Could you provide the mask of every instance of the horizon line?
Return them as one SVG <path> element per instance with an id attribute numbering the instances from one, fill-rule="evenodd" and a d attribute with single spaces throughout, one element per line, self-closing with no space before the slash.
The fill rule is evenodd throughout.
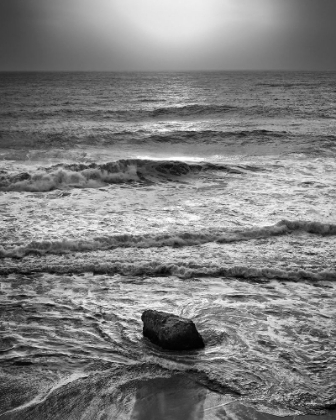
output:
<path id="1" fill-rule="evenodd" d="M 125 70 L 68 70 L 66 69 L 59 70 L 24 69 L 25 70 L 16 69 L 0 70 L 0 73 L 200 73 L 241 72 L 336 72 L 336 68 L 334 69 L 282 69 L 277 69 L 203 69 L 181 70 Z"/>

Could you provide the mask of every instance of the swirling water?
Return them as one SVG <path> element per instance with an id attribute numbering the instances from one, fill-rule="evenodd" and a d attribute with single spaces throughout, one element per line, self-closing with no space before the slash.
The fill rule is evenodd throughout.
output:
<path id="1" fill-rule="evenodd" d="M 314 414 L 326 419 L 335 418 L 336 388 L 336 274 L 335 263 L 336 226 L 335 133 L 336 104 L 335 73 L 26 73 L 0 74 L 1 105 L 0 110 L 0 201 L 1 223 L 0 265 L 1 286 L 0 343 L 0 419 L 275 419 L 280 416 L 312 419 Z M 192 318 L 206 342 L 204 351 L 166 353 L 142 337 L 141 313 L 149 307 Z"/>

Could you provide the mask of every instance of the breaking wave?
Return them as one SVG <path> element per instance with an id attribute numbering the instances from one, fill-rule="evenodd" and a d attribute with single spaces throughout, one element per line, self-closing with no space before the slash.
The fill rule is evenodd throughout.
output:
<path id="1" fill-rule="evenodd" d="M 49 264 L 41 263 L 33 267 L 16 265 L 11 267 L 0 267 L 0 275 L 17 274 L 45 273 L 60 274 L 79 274 L 86 273 L 131 276 L 175 276 L 183 279 L 187 279 L 195 277 L 223 277 L 242 278 L 248 280 L 259 282 L 274 279 L 292 281 L 300 281 L 304 280 L 317 281 L 336 281 L 336 271 L 326 270 L 315 272 L 303 269 L 291 270 L 276 269 L 268 267 L 226 266 L 218 266 L 214 265 L 207 267 L 192 262 L 186 263 L 175 263 L 165 264 L 155 261 L 145 264 L 117 262 L 111 262 L 99 263 L 95 261 L 94 263 L 80 264 L 74 262 L 66 264 Z"/>
<path id="2" fill-rule="evenodd" d="M 0 247 L 0 258 L 22 258 L 27 255 L 32 254 L 44 255 L 47 254 L 61 254 L 81 252 L 100 251 L 118 248 L 134 248 L 175 247 L 181 247 L 192 246 L 215 242 L 222 244 L 285 235 L 289 234 L 295 231 L 300 231 L 323 236 L 336 235 L 336 225 L 318 222 L 282 220 L 274 225 L 262 227 L 257 227 L 249 229 L 242 229 L 210 230 L 206 232 L 178 232 L 174 233 L 135 235 L 127 234 L 96 237 L 92 239 L 78 240 L 65 239 L 61 241 L 33 241 L 26 245 L 7 248 Z"/>
<path id="3" fill-rule="evenodd" d="M 112 184 L 132 182 L 148 183 L 169 181 L 173 181 L 182 176 L 203 171 L 223 171 L 231 173 L 241 174 L 247 171 L 255 171 L 260 169 L 249 166 L 244 166 L 220 165 L 208 163 L 187 163 L 180 161 L 162 161 L 135 159 L 127 159 L 101 164 L 94 163 L 90 164 L 82 164 L 58 165 L 47 168 L 41 168 L 32 174 L 27 172 L 16 174 L 10 174 L 4 171 L 0 172 L 0 190 L 5 191 L 29 191 L 33 192 L 44 191 L 48 191 L 65 188 L 97 188 L 107 184 Z"/>

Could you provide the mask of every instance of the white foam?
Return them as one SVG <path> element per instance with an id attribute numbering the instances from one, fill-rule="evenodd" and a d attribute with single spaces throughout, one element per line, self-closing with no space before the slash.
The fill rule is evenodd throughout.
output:
<path id="1" fill-rule="evenodd" d="M 163 156 L 159 154 L 155 154 L 155 156 L 147 155 L 137 155 L 136 158 L 139 159 L 145 160 L 162 161 L 177 161 L 196 162 L 194 163 L 201 162 L 205 162 L 206 160 L 207 159 L 198 156 L 178 155 L 177 156 L 173 155 L 167 155 Z"/>

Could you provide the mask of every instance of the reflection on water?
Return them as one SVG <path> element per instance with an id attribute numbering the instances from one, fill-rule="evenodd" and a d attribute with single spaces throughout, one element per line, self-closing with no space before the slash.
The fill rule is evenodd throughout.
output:
<path id="1" fill-rule="evenodd" d="M 170 378 L 159 378 L 146 381 L 140 384 L 136 393 L 136 399 L 131 417 L 131 420 L 204 420 L 204 404 L 207 392 L 204 388 L 181 375 L 178 375 Z"/>
<path id="2" fill-rule="evenodd" d="M 183 375 L 176 375 L 169 378 L 162 378 L 149 379 L 145 381 L 139 381 L 137 387 L 134 406 L 129 420 L 336 420 L 336 411 L 330 411 L 323 415 L 294 415 L 288 416 L 271 414 L 266 412 L 261 412 L 250 406 L 244 404 L 244 401 L 234 400 L 229 395 L 220 395 L 205 388 L 191 379 Z"/>
<path id="3" fill-rule="evenodd" d="M 256 410 L 249 406 L 244 405 L 237 402 L 233 402 L 228 404 L 225 404 L 221 407 L 210 407 L 205 409 L 206 414 L 205 415 L 204 420 L 336 420 L 336 411 L 331 411 L 323 415 L 302 415 L 280 416 L 275 415 L 267 413 L 260 412 Z"/>

